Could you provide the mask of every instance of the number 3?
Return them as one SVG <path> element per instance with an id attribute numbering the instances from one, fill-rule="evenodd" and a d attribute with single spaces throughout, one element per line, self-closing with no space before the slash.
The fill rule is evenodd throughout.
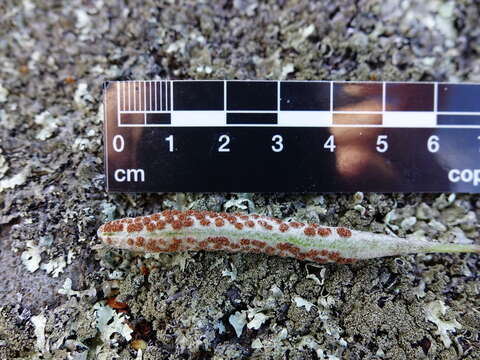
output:
<path id="1" fill-rule="evenodd" d="M 274 152 L 281 152 L 283 149 L 283 139 L 281 135 L 275 135 L 272 137 L 272 141 L 275 143 L 271 147 Z"/>

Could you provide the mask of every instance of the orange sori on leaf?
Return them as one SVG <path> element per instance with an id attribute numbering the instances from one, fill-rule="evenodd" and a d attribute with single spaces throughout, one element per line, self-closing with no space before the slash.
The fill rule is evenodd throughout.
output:
<path id="1" fill-rule="evenodd" d="M 190 210 L 186 211 L 167 210 L 156 214 L 135 218 L 116 220 L 103 225 L 98 229 L 98 237 L 110 246 L 137 251 L 158 252 L 195 251 L 202 250 L 211 251 L 222 250 L 232 252 L 261 253 L 269 255 L 285 256 L 320 263 L 334 262 L 341 264 L 350 264 L 362 259 L 401 255 L 412 253 L 441 252 L 480 252 L 480 245 L 470 244 L 444 244 L 427 240 L 417 237 L 401 238 L 390 235 L 351 230 L 344 227 L 331 227 L 299 222 L 285 222 L 280 219 L 254 214 L 237 214 Z"/>

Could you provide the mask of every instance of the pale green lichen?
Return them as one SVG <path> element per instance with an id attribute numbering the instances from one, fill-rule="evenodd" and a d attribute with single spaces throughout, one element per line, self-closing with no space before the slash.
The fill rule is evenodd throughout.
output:
<path id="1" fill-rule="evenodd" d="M 462 325 L 455 320 L 457 319 L 445 320 L 441 318 L 446 315 L 447 308 L 443 302 L 439 300 L 426 303 L 425 313 L 426 319 L 434 323 L 438 328 L 435 334 L 439 335 L 442 341 L 446 348 L 449 348 L 452 342 L 449 336 L 449 332 L 454 333 L 456 332 L 456 329 L 461 329 Z"/>
<path id="2" fill-rule="evenodd" d="M 40 267 L 41 257 L 42 250 L 37 246 L 34 245 L 33 241 L 28 241 L 27 244 L 28 249 L 23 252 L 21 256 L 21 259 L 26 268 L 29 272 L 34 272 Z"/>
<path id="3" fill-rule="evenodd" d="M 238 338 L 242 335 L 243 329 L 247 323 L 246 318 L 246 312 L 244 311 L 239 311 L 229 316 L 229 322 L 233 327 Z"/>
<path id="4" fill-rule="evenodd" d="M 36 342 L 36 346 L 38 351 L 43 352 L 46 350 L 45 347 L 46 343 L 45 336 L 45 328 L 47 319 L 46 318 L 43 314 L 38 314 L 40 315 L 32 316 L 30 320 L 34 327 L 34 333 L 37 339 Z"/>
<path id="5" fill-rule="evenodd" d="M 116 333 L 120 335 L 128 341 L 132 339 L 131 335 L 133 331 L 131 327 L 127 324 L 128 316 L 123 315 L 118 313 L 113 309 L 100 303 L 96 303 L 93 308 L 95 310 L 96 324 L 97 329 L 100 331 L 101 337 L 104 342 L 108 344 L 112 341 L 112 335 Z"/>

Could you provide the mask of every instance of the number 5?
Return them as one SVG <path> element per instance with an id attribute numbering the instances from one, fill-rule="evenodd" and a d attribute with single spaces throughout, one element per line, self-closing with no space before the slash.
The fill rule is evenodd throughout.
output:
<path id="1" fill-rule="evenodd" d="M 376 149 L 378 152 L 383 153 L 387 151 L 388 149 L 388 144 L 386 140 L 387 140 L 388 136 L 386 135 L 379 135 L 377 138 Z"/>

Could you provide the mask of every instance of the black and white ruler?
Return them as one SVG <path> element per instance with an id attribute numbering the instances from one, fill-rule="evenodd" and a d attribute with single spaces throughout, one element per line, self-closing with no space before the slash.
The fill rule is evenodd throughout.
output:
<path id="1" fill-rule="evenodd" d="M 105 150 L 107 191 L 146 192 L 192 191 L 199 192 L 353 192 L 360 191 L 395 192 L 480 192 L 480 84 L 461 83 L 296 81 L 163 80 L 159 81 L 112 81 L 105 84 L 104 104 L 105 112 Z"/>

